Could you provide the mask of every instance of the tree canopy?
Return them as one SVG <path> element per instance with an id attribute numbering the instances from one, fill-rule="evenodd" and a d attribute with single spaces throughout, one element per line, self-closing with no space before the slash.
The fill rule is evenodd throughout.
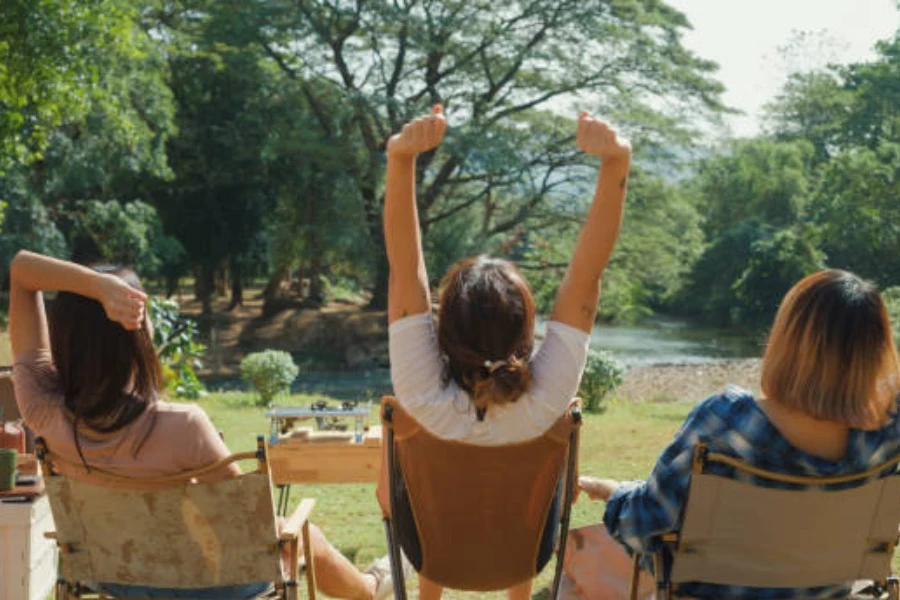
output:
<path id="1" fill-rule="evenodd" d="M 794 73 L 768 109 L 764 135 L 703 147 L 701 135 L 724 111 L 715 63 L 693 54 L 681 41 L 691 25 L 682 13 L 660 0 L 574 1 L 516 0 L 499 5 L 481 0 L 270 0 L 264 3 L 233 0 L 7 0 L 0 13 L 0 266 L 20 247 L 85 261 L 99 260 L 132 263 L 171 294 L 188 275 L 208 315 L 215 295 L 230 292 L 232 306 L 242 303 L 245 280 L 264 280 L 267 313 L 295 303 L 319 307 L 334 287 L 351 287 L 374 307 L 384 306 L 387 278 L 381 227 L 385 141 L 408 120 L 442 102 L 451 124 L 446 142 L 418 161 L 419 206 L 432 284 L 457 259 L 483 251 L 518 260 L 532 284 L 542 310 L 548 309 L 592 193 L 597 166 L 576 151 L 573 122 L 580 109 L 606 116 L 634 138 L 636 154 L 622 238 L 604 280 L 603 319 L 634 320 L 656 312 L 677 312 L 724 324 L 755 326 L 768 322 L 784 290 L 805 273 L 826 266 L 852 269 L 886 287 L 900 285 L 899 139 L 900 37 L 879 42 L 874 60 Z"/>

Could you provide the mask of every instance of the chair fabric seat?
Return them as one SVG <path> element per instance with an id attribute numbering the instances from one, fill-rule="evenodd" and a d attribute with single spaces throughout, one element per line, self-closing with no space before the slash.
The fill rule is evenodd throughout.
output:
<path id="1" fill-rule="evenodd" d="M 890 574 L 890 551 L 897 536 L 900 519 L 900 477 L 892 476 L 849 489 L 825 491 L 821 489 L 791 490 L 768 488 L 708 474 L 696 474 L 692 476 L 688 503 L 671 574 L 672 582 L 699 581 L 727 585 L 745 585 L 749 582 L 760 587 L 801 588 L 822 587 L 860 579 L 882 580 Z"/>
<path id="2" fill-rule="evenodd" d="M 60 546 L 64 555 L 62 574 L 66 579 L 168 588 L 200 588 L 240 585 L 257 582 L 279 580 L 277 535 L 268 474 L 249 473 L 237 478 L 199 485 L 189 483 L 158 490 L 113 489 L 65 477 L 49 477 L 46 482 Z"/>
<path id="3" fill-rule="evenodd" d="M 391 426 L 398 470 L 393 475 L 398 541 L 417 570 L 429 580 L 448 588 L 472 591 L 489 591 L 509 588 L 533 578 L 550 558 L 564 500 L 563 482 L 571 435 L 576 426 L 567 414 L 542 436 L 529 441 L 502 446 L 480 446 L 436 437 L 419 424 L 392 399 L 385 399 L 392 407 Z M 379 499 L 385 516 L 391 519 L 388 469 L 385 467 L 379 490 Z"/>

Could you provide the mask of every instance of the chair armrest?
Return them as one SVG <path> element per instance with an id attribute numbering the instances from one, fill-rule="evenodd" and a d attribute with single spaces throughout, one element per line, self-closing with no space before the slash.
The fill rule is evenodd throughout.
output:
<path id="1" fill-rule="evenodd" d="M 279 539 L 282 541 L 291 541 L 297 539 L 300 534 L 300 530 L 304 523 L 308 521 L 310 515 L 315 505 L 315 500 L 310 498 L 302 500 L 300 504 L 280 532 Z"/>

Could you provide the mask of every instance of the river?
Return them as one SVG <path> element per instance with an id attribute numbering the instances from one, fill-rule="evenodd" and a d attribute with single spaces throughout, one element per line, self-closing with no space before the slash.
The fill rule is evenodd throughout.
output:
<path id="1" fill-rule="evenodd" d="M 686 321 L 660 317 L 656 317 L 636 325 L 596 325 L 591 336 L 591 349 L 608 351 L 628 367 L 670 364 L 695 364 L 761 356 L 762 338 L 736 330 L 701 327 Z M 324 393 L 341 398 L 358 398 L 362 389 L 374 400 L 382 393 L 390 392 L 390 376 L 387 368 L 361 371 L 345 371 L 333 373 L 302 373 L 292 386 L 293 392 Z M 543 335 L 544 323 L 538 323 L 538 334 Z"/>
<path id="2" fill-rule="evenodd" d="M 761 355 L 763 344 L 762 337 L 739 330 L 703 327 L 681 320 L 657 317 L 636 325 L 596 325 L 591 336 L 591 349 L 610 351 L 627 366 L 646 366 L 664 364 L 694 364 L 725 360 L 757 357 Z"/>

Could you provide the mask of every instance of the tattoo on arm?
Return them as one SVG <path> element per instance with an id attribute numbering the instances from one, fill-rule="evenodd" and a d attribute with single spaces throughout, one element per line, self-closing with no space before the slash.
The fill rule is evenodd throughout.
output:
<path id="1" fill-rule="evenodd" d="M 620 190 L 624 191 L 627 185 L 628 180 L 628 176 L 622 178 L 619 185 L 620 189 Z"/>
<path id="2" fill-rule="evenodd" d="M 595 308 L 587 305 L 585 305 L 581 307 L 581 312 L 588 318 L 593 318 L 594 312 L 595 312 Z"/>

